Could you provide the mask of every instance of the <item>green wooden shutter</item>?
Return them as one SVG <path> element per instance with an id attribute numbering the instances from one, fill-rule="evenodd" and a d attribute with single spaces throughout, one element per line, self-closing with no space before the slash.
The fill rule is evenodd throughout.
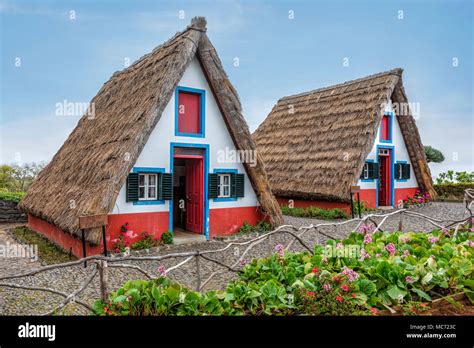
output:
<path id="1" fill-rule="evenodd" d="M 212 173 L 208 174 L 208 198 L 217 198 L 218 196 L 218 174 L 213 173 L 211 174 Z"/>
<path id="2" fill-rule="evenodd" d="M 173 177 L 171 173 L 161 173 L 160 178 L 160 189 L 159 187 L 160 196 L 159 196 L 161 200 L 172 200 L 173 188 Z"/>
<path id="3" fill-rule="evenodd" d="M 398 163 L 395 163 L 394 168 L 394 176 L 395 180 L 402 179 L 402 175 L 403 176 L 400 172 L 400 168 L 402 167 L 402 164 Z"/>
<path id="4" fill-rule="evenodd" d="M 240 198 L 243 197 L 244 197 L 244 174 L 235 174 L 236 188 L 236 197 Z"/>
<path id="5" fill-rule="evenodd" d="M 403 164 L 402 169 L 402 179 L 410 179 L 410 164 Z"/>
<path id="6" fill-rule="evenodd" d="M 129 173 L 129 174 L 126 181 L 126 202 L 131 202 L 140 200 L 139 199 L 139 174 L 137 173 Z"/>
<path id="7" fill-rule="evenodd" d="M 372 167 L 372 179 L 378 179 L 379 177 L 379 163 L 371 162 L 369 165 L 369 167 L 371 163 Z"/>
<path id="8" fill-rule="evenodd" d="M 236 198 L 236 174 L 234 173 L 230 173 L 231 181 L 231 196 L 232 198 Z"/>

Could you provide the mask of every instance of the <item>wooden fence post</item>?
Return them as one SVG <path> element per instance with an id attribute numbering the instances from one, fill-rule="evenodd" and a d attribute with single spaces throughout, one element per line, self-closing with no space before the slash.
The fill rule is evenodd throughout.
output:
<path id="1" fill-rule="evenodd" d="M 98 264 L 99 275 L 100 285 L 100 292 L 101 298 L 104 303 L 107 303 L 108 299 L 108 284 L 107 265 L 107 261 L 101 260 Z"/>

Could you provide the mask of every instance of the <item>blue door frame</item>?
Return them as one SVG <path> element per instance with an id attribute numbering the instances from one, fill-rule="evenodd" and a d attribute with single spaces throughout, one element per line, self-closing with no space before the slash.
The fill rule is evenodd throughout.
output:
<path id="1" fill-rule="evenodd" d="M 390 183 L 391 187 L 390 194 L 390 201 L 392 208 L 394 205 L 394 169 L 395 151 L 395 147 L 390 145 L 377 145 L 376 148 L 376 155 L 377 161 L 380 166 L 379 155 L 379 150 L 380 148 L 387 149 L 391 150 L 390 157 L 390 164 L 391 168 L 390 173 Z M 380 180 L 380 174 L 379 172 L 379 177 L 376 181 L 376 207 L 379 207 L 378 195 Z"/>
<path id="2" fill-rule="evenodd" d="M 177 142 L 170 142 L 170 172 L 173 176 L 174 166 L 174 147 L 185 147 L 202 148 L 204 151 L 204 191 L 204 201 L 203 224 L 203 228 L 204 234 L 207 240 L 209 239 L 209 211 L 208 188 L 208 182 L 209 160 L 209 144 L 179 143 Z M 169 231 L 173 234 L 173 208 L 174 196 L 169 204 Z"/>

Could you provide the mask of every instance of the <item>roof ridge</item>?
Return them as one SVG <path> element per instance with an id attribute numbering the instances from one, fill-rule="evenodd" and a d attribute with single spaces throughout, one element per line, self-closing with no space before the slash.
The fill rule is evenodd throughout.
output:
<path id="1" fill-rule="evenodd" d="M 305 96 L 320 92 L 342 87 L 342 86 L 346 86 L 364 81 L 376 78 L 385 75 L 396 75 L 401 76 L 403 72 L 403 68 L 395 68 L 390 70 L 370 75 L 360 78 L 346 81 L 341 83 L 329 86 L 323 87 L 309 91 L 283 97 L 279 99 L 277 103 L 284 100 L 296 98 Z"/>
<path id="2" fill-rule="evenodd" d="M 131 71 L 135 68 L 141 63 L 149 57 L 155 54 L 159 50 L 170 45 L 174 44 L 174 41 L 191 30 L 196 30 L 205 33 L 207 29 L 206 26 L 206 21 L 205 17 L 193 17 L 190 24 L 183 30 L 177 32 L 170 38 L 164 42 L 152 49 L 152 51 L 143 55 L 140 57 L 127 67 L 121 70 L 116 71 L 112 74 L 111 78 L 115 77 L 120 75 Z M 110 79 L 105 83 L 104 84 L 110 81 Z"/>

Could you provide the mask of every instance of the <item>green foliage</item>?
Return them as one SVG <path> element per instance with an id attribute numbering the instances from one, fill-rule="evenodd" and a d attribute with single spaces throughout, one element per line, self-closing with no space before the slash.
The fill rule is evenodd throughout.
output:
<path id="1" fill-rule="evenodd" d="M 368 207 L 368 203 L 365 201 L 360 200 L 360 214 L 362 215 L 364 215 L 362 214 L 375 210 Z M 356 216 L 360 215 L 359 214 L 359 206 L 356 200 L 352 203 L 354 214 Z M 357 198 L 355 197 L 354 197 L 355 199 Z"/>
<path id="2" fill-rule="evenodd" d="M 286 205 L 281 207 L 283 215 L 286 215 L 300 217 L 308 217 L 321 219 L 325 220 L 329 220 L 342 219 L 349 217 L 344 210 L 336 208 L 332 209 L 323 209 L 318 207 L 312 206 L 305 208 L 291 208 Z"/>
<path id="3" fill-rule="evenodd" d="M 161 236 L 161 240 L 163 244 L 172 244 L 173 242 L 173 237 L 172 232 L 166 231 L 168 232 L 164 232 Z"/>
<path id="4" fill-rule="evenodd" d="M 275 253 L 266 258 L 256 259 L 246 265 L 238 275 L 238 279 L 229 283 L 225 290 L 201 293 L 190 290 L 166 278 L 149 281 L 140 280 L 127 282 L 123 287 L 112 293 L 107 304 L 97 300 L 94 313 L 101 315 L 355 315 L 377 313 L 377 309 L 383 309 L 387 306 L 401 305 L 408 310 L 420 309 L 432 299 L 431 295 L 441 293 L 445 296 L 463 291 L 472 295 L 474 270 L 474 237 L 464 227 L 455 235 L 437 230 L 429 234 L 419 233 L 373 233 L 370 241 L 362 242 L 365 238 L 362 233 L 353 233 L 340 242 L 329 241 L 326 247 L 317 244 L 312 255 L 308 253 Z M 363 246 L 365 251 L 356 257 L 328 253 L 328 246 L 341 248 L 353 245 Z M 386 247 L 391 244 L 394 250 Z"/>
<path id="5" fill-rule="evenodd" d="M 463 201 L 464 197 L 464 191 L 469 188 L 474 189 L 474 183 L 456 183 L 452 184 L 437 184 L 433 186 L 438 195 L 437 199 L 441 201 Z"/>
<path id="6" fill-rule="evenodd" d="M 444 161 L 446 159 L 445 158 L 442 152 L 430 146 L 424 146 L 424 150 L 426 155 L 427 161 L 428 163 L 432 162 L 436 163 L 440 163 Z"/>
<path id="7" fill-rule="evenodd" d="M 261 220 L 254 226 L 253 226 L 246 221 L 243 224 L 240 228 L 238 232 L 239 234 L 243 234 L 257 232 L 261 232 L 270 231 L 272 228 L 270 224 L 263 220 Z"/>
<path id="8" fill-rule="evenodd" d="M 459 172 L 454 172 L 453 170 L 449 170 L 446 172 L 440 173 L 436 179 L 436 184 L 442 184 L 469 183 L 474 184 L 474 172 L 465 172 L 467 171 Z"/>
<path id="9" fill-rule="evenodd" d="M 12 192 L 0 191 L 0 200 L 18 202 L 22 199 L 25 194 L 24 192 Z"/>
<path id="10" fill-rule="evenodd" d="M 13 229 L 12 228 L 11 232 L 15 239 L 19 241 L 24 244 L 37 246 L 38 257 L 46 264 L 55 264 L 67 262 L 76 259 L 72 254 L 71 256 L 46 238 L 39 234 L 25 227 L 17 227 Z"/>
<path id="11" fill-rule="evenodd" d="M 151 247 L 155 247 L 159 245 L 159 240 L 155 239 L 153 235 L 145 231 L 141 233 L 141 240 L 138 241 L 130 245 L 131 249 L 135 250 L 150 249 Z"/>
<path id="12" fill-rule="evenodd" d="M 25 192 L 29 186 L 38 174 L 44 167 L 44 163 L 36 163 L 26 163 L 22 165 L 0 165 L 0 190 L 10 192 Z"/>

